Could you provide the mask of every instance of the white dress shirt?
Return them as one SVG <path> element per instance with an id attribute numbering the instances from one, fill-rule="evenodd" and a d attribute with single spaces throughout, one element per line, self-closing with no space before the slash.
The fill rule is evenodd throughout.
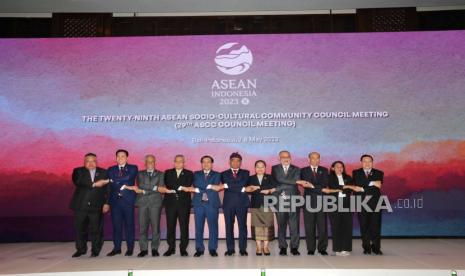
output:
<path id="1" fill-rule="evenodd" d="M 342 175 L 337 175 L 339 185 L 342 186 L 346 185 L 344 184 L 344 180 Z M 338 195 L 340 197 L 344 197 L 346 196 L 343 192 L 339 192 Z"/>

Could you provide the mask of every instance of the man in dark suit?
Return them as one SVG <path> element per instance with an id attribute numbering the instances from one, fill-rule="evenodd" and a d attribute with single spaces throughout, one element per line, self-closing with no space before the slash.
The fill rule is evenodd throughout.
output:
<path id="1" fill-rule="evenodd" d="M 175 253 L 176 229 L 177 222 L 179 219 L 180 237 L 180 252 L 181 256 L 188 256 L 187 249 L 189 241 L 189 221 L 191 205 L 191 195 L 187 190 L 192 186 L 193 178 L 193 172 L 184 168 L 185 164 L 185 157 L 182 155 L 176 155 L 174 159 L 174 168 L 165 171 L 164 178 L 166 189 L 177 191 L 174 193 L 166 193 L 164 199 L 167 228 L 167 237 L 168 249 L 164 254 L 164 256 L 170 256 Z"/>
<path id="2" fill-rule="evenodd" d="M 111 214 L 113 229 L 113 237 L 114 247 L 112 251 L 107 254 L 107 256 L 114 256 L 121 253 L 122 236 L 123 228 L 125 233 L 127 246 L 126 256 L 132 256 L 134 248 L 135 231 L 134 212 L 134 206 L 136 198 L 136 192 L 125 187 L 134 186 L 138 173 L 138 168 L 134 165 L 127 164 L 128 156 L 128 152 L 123 149 L 116 150 L 116 159 L 117 165 L 113 166 L 108 169 L 108 173 L 110 181 L 110 191 L 109 202 L 111 209 Z"/>
<path id="3" fill-rule="evenodd" d="M 290 152 L 284 150 L 279 153 L 280 164 L 272 166 L 272 176 L 277 184 L 276 193 L 278 193 L 280 198 L 278 202 L 290 202 L 292 196 L 300 195 L 297 182 L 300 181 L 300 170 L 298 167 L 291 164 L 291 156 Z M 290 241 L 291 253 L 295 256 L 301 254 L 298 250 L 300 238 L 299 233 L 299 216 L 300 208 L 287 210 L 279 210 L 282 207 L 278 206 L 278 212 L 276 212 L 278 227 L 278 236 L 280 252 L 278 253 L 281 255 L 287 255 L 287 249 L 288 245 L 286 239 L 287 226 L 289 225 L 290 235 Z"/>
<path id="4" fill-rule="evenodd" d="M 235 152 L 230 155 L 229 163 L 231 168 L 221 173 L 221 177 L 224 188 L 223 209 L 225 222 L 227 250 L 224 256 L 231 256 L 235 254 L 234 228 L 235 218 L 238 222 L 239 236 L 239 251 L 241 256 L 247 256 L 248 254 L 246 250 L 247 246 L 247 215 L 249 204 L 248 194 L 244 191 L 249 177 L 249 170 L 240 169 L 242 157 L 239 153 Z"/>
<path id="5" fill-rule="evenodd" d="M 308 182 L 302 185 L 304 188 L 304 195 L 306 200 L 310 200 L 310 204 L 305 205 L 311 207 L 311 211 L 304 207 L 304 219 L 306 239 L 307 251 L 308 255 L 314 255 L 316 247 L 316 230 L 318 230 L 318 252 L 322 255 L 327 255 L 328 236 L 327 233 L 327 216 L 323 209 L 317 210 L 317 206 L 323 207 L 323 204 L 317 204 L 317 200 L 323 202 L 323 194 L 322 189 L 328 187 L 328 169 L 324 167 L 320 166 L 320 154 L 316 152 L 313 152 L 308 155 L 309 164 L 310 165 L 301 169 L 301 179 Z"/>
<path id="6" fill-rule="evenodd" d="M 375 209 L 380 199 L 381 193 L 380 189 L 383 182 L 384 175 L 383 171 L 373 168 L 373 156 L 366 154 L 361 156 L 360 160 L 363 167 L 353 171 L 353 180 L 356 187 L 355 191 L 357 195 L 361 195 L 363 200 L 368 196 L 372 197 L 368 201 L 368 205 L 372 211 L 363 209 L 358 214 L 358 218 L 360 226 L 360 230 L 362 239 L 362 246 L 365 254 L 371 254 L 372 252 L 377 255 L 382 255 L 381 246 L 381 211 Z"/>
<path id="7" fill-rule="evenodd" d="M 194 172 L 193 187 L 185 189 L 190 192 L 194 192 L 193 201 L 195 225 L 196 252 L 193 257 L 199 257 L 203 255 L 205 249 L 203 240 L 205 221 L 207 219 L 209 234 L 209 240 L 208 244 L 209 252 L 212 257 L 217 257 L 218 237 L 218 222 L 219 210 L 221 203 L 218 192 L 224 189 L 224 187 L 221 183 L 221 177 L 220 173 L 212 170 L 212 166 L 214 161 L 211 156 L 206 155 L 201 158 L 202 170 Z"/>
<path id="8" fill-rule="evenodd" d="M 98 257 L 103 244 L 103 215 L 109 211 L 109 205 L 107 204 L 108 196 L 108 190 L 106 185 L 109 183 L 107 171 L 97 166 L 97 156 L 93 153 L 87 153 L 84 158 L 84 166 L 73 169 L 72 179 L 75 189 L 70 205 L 70 207 L 74 212 L 74 222 L 76 234 L 76 238 L 75 245 L 77 250 L 72 257 L 78 257 L 87 253 L 87 234 L 89 234 L 92 246 L 91 253 L 91 257 Z"/>
<path id="9" fill-rule="evenodd" d="M 148 253 L 148 228 L 151 227 L 152 232 L 151 253 L 153 257 L 158 257 L 159 255 L 158 249 L 160 244 L 160 218 L 163 200 L 162 193 L 171 192 L 166 189 L 164 183 L 164 173 L 155 168 L 156 160 L 155 156 L 151 154 L 145 156 L 145 170 L 139 171 L 137 179 L 137 186 L 127 186 L 126 189 L 134 190 L 137 194 L 136 203 L 134 204 L 138 207 L 139 229 L 140 233 L 139 240 L 140 252 L 137 257 L 145 257 Z"/>

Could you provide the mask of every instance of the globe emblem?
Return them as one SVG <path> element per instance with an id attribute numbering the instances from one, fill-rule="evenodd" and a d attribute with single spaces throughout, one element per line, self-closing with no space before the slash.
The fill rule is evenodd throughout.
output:
<path id="1" fill-rule="evenodd" d="M 239 43 L 233 42 L 231 43 L 227 43 L 218 48 L 216 52 L 215 62 L 219 71 L 229 75 L 237 75 L 241 74 L 245 72 L 249 69 L 252 64 L 253 60 L 252 52 L 244 45 L 240 45 Z"/>

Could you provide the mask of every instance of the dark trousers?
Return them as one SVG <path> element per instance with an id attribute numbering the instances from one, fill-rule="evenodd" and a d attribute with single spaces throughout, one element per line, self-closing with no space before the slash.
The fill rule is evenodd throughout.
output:
<path id="1" fill-rule="evenodd" d="M 141 251 L 148 251 L 148 238 L 149 226 L 151 229 L 152 235 L 151 250 L 158 250 L 160 243 L 160 222 L 161 210 L 162 206 L 160 201 L 160 204 L 147 204 L 144 206 L 138 206 L 139 222 L 139 245 Z"/>
<path id="2" fill-rule="evenodd" d="M 294 212 L 275 212 L 278 226 L 278 241 L 280 249 L 287 249 L 288 245 L 286 238 L 287 227 L 289 224 L 290 240 L 290 245 L 291 249 L 298 249 L 300 240 L 299 229 L 300 213 L 300 209 L 298 209 Z"/>
<path id="3" fill-rule="evenodd" d="M 316 240 L 316 231 L 318 231 L 318 252 L 326 251 L 328 243 L 327 226 L 327 216 L 325 212 L 321 211 L 315 212 L 311 212 L 304 208 L 304 220 L 306 240 L 307 250 L 314 252 L 317 247 Z"/>
<path id="4" fill-rule="evenodd" d="M 227 251 L 235 251 L 234 228 L 235 219 L 237 218 L 239 233 L 239 250 L 245 251 L 247 247 L 247 215 L 248 207 L 242 207 L 230 206 L 223 208 L 225 223 L 226 235 Z"/>
<path id="5" fill-rule="evenodd" d="M 360 230 L 362 241 L 362 246 L 364 250 L 370 250 L 377 251 L 381 249 L 380 241 L 381 237 L 381 212 L 367 212 L 362 209 L 362 211 L 358 213 L 358 218 L 360 226 Z"/>
<path id="6" fill-rule="evenodd" d="M 196 251 L 204 252 L 205 248 L 204 243 L 204 232 L 205 220 L 207 220 L 209 236 L 208 234 L 208 250 L 217 250 L 218 246 L 218 222 L 219 212 L 218 208 L 210 206 L 209 202 L 203 202 L 199 205 L 194 207 L 195 231 Z"/>
<path id="7" fill-rule="evenodd" d="M 176 232 L 176 224 L 179 219 L 180 237 L 180 251 L 186 251 L 189 241 L 189 226 L 190 206 L 186 207 L 186 206 L 173 205 L 175 206 L 165 206 L 165 210 L 167 227 L 167 242 L 170 250 L 175 250 Z"/>
<path id="8" fill-rule="evenodd" d="M 98 254 L 102 248 L 103 242 L 103 216 L 102 212 L 98 211 L 81 211 L 79 210 L 74 212 L 74 224 L 76 233 L 76 237 L 75 244 L 77 251 L 83 253 L 87 253 L 87 241 L 89 236 L 92 246 L 92 253 Z"/>
<path id="9" fill-rule="evenodd" d="M 333 246 L 332 245 L 332 250 L 335 252 L 348 251 L 352 251 L 352 213 L 348 212 L 333 212 L 329 214 L 329 216 L 331 225 Z"/>
<path id="10" fill-rule="evenodd" d="M 113 234 L 114 250 L 121 250 L 122 239 L 123 231 L 124 227 L 124 231 L 128 250 L 133 250 L 134 248 L 135 233 L 134 210 L 134 206 L 127 205 L 127 204 L 121 201 L 117 201 L 117 202 L 111 205 L 111 214 L 113 229 Z"/>

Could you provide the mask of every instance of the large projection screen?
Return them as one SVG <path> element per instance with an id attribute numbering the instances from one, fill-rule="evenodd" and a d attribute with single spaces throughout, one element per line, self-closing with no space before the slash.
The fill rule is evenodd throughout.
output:
<path id="1" fill-rule="evenodd" d="M 248 35 L 61 39 L 0 39 L 0 120 L 2 125 L 0 139 L 0 241 L 73 240 L 72 214 L 68 207 L 73 188 L 70 175 L 74 167 L 81 166 L 85 152 L 96 152 L 101 167 L 113 166 L 115 149 L 124 148 L 130 152 L 129 161 L 143 169 L 143 156 L 151 152 L 156 155 L 159 169 L 171 168 L 174 154 L 185 154 L 189 169 L 200 170 L 199 158 L 206 153 L 215 157 L 215 170 L 227 170 L 229 153 L 237 151 L 244 156 L 243 167 L 252 170 L 256 159 L 265 159 L 269 165 L 278 163 L 277 152 L 285 148 L 292 153 L 294 163 L 301 167 L 307 165 L 306 155 L 312 151 L 320 152 L 323 165 L 328 166 L 335 160 L 343 160 L 350 170 L 358 168 L 360 155 L 366 153 L 374 155 L 375 167 L 385 171 L 384 194 L 389 197 L 394 212 L 384 214 L 382 232 L 383 236 L 465 236 L 465 111 L 465 31 L 338 34 Z M 111 238 L 111 223 L 107 215 L 106 237 Z M 165 221 L 162 217 L 162 238 L 166 232 Z M 220 221 L 220 236 L 224 236 L 224 224 Z M 191 220 L 191 238 L 195 226 Z M 354 234 L 359 235 L 356 222 Z"/>

